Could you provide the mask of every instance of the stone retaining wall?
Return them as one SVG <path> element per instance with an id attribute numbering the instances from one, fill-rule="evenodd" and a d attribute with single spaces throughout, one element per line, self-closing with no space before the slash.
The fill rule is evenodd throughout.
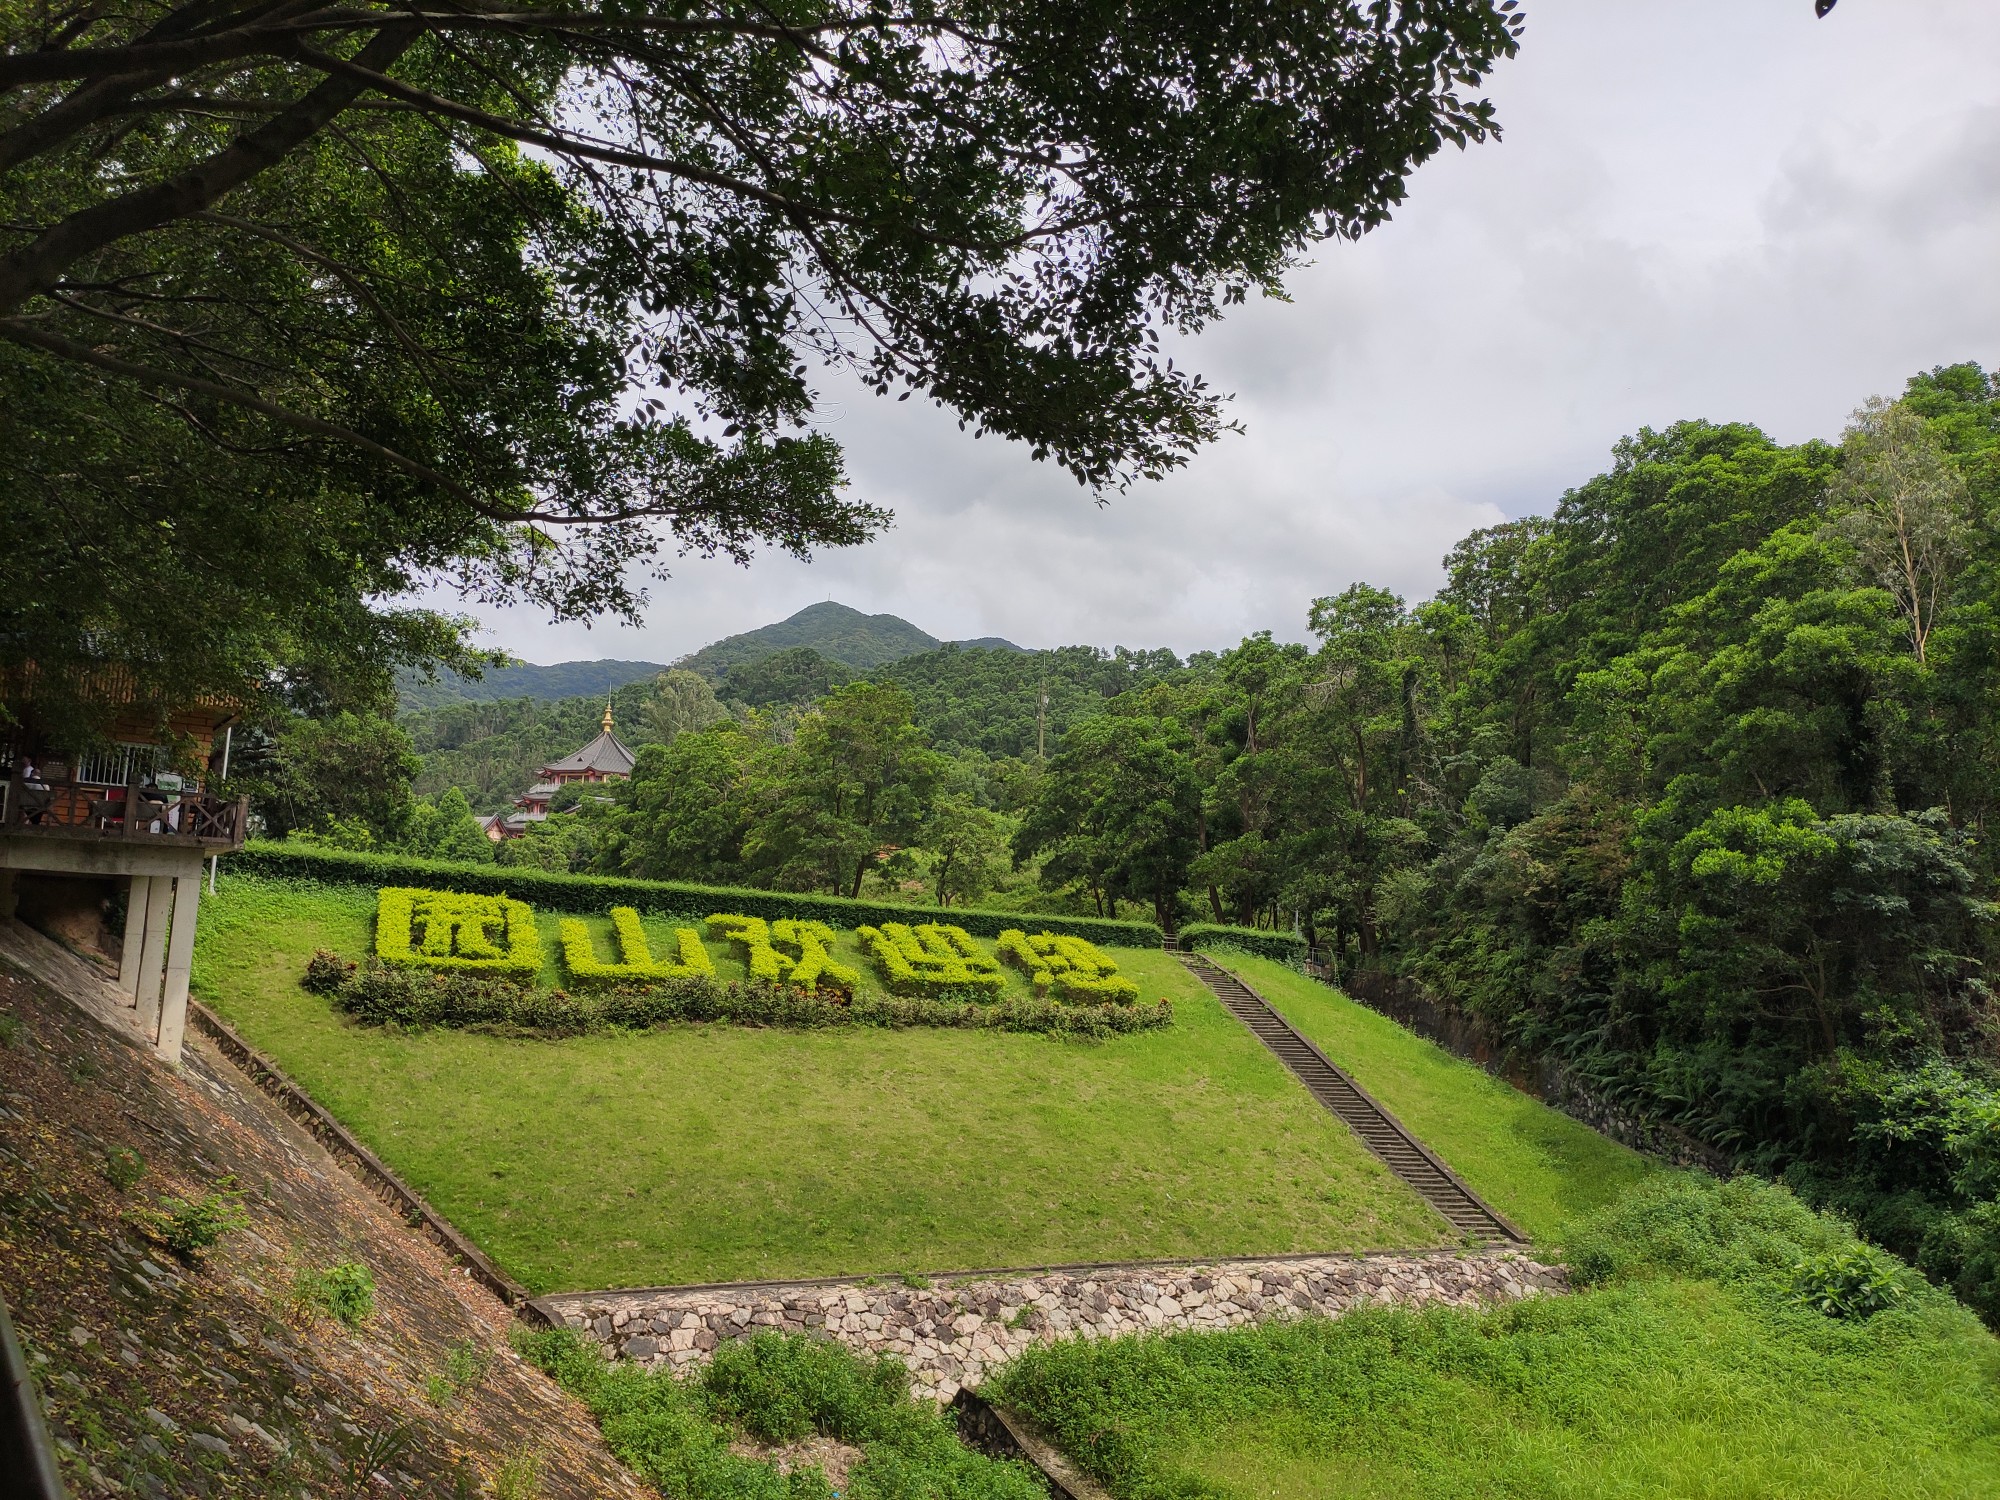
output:
<path id="1" fill-rule="evenodd" d="M 719 1343 L 760 1331 L 823 1332 L 860 1352 L 893 1355 L 909 1366 L 916 1395 L 945 1403 L 1035 1342 L 1172 1329 L 1208 1329 L 1315 1314 L 1332 1316 L 1369 1304 L 1469 1306 L 1564 1290 L 1564 1272 L 1508 1250 L 1404 1255 L 1301 1257 L 1194 1264 L 1059 1268 L 1036 1272 L 975 1273 L 929 1286 L 857 1281 L 754 1284 L 569 1294 L 536 1299 L 533 1306 L 553 1323 L 588 1333 L 610 1352 L 656 1368 L 684 1369 L 704 1359 Z"/>

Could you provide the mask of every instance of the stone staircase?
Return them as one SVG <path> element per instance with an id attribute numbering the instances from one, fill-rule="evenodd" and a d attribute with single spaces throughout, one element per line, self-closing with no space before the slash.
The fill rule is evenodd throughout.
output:
<path id="1" fill-rule="evenodd" d="M 1526 1244 L 1526 1236 L 1482 1199 L 1373 1098 L 1249 986 L 1198 953 L 1183 953 L 1180 960 L 1217 995 L 1218 999 L 1292 1071 L 1316 1099 L 1351 1128 L 1365 1147 L 1436 1209 L 1459 1234 L 1471 1240 Z"/>

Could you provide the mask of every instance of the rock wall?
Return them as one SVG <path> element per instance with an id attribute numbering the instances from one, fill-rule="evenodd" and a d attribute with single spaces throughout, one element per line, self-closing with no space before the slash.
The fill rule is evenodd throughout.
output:
<path id="1" fill-rule="evenodd" d="M 1261 1320 L 1338 1314 L 1369 1304 L 1469 1306 L 1564 1290 L 1564 1273 L 1510 1250 L 1402 1255 L 1302 1257 L 1193 1264 L 1086 1267 L 974 1275 L 934 1285 L 853 1281 L 757 1284 L 569 1294 L 538 1299 L 533 1306 L 552 1322 L 588 1333 L 610 1352 L 654 1367 L 681 1370 L 707 1357 L 721 1342 L 767 1330 L 824 1333 L 861 1352 L 896 1356 L 910 1368 L 915 1394 L 944 1403 L 1035 1342 L 1175 1329 L 1218 1329 Z"/>

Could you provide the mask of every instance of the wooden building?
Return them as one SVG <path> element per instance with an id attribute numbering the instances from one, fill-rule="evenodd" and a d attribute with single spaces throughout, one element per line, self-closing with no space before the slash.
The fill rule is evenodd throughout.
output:
<path id="1" fill-rule="evenodd" d="M 161 1058 L 177 1063 L 185 1028 L 188 983 L 205 860 L 241 847 L 247 830 L 247 799 L 222 797 L 208 788 L 225 773 L 238 707 L 228 703 L 198 703 L 163 712 L 135 702 L 128 680 L 114 668 L 92 685 L 115 710 L 104 737 L 86 748 L 59 746 L 36 726 L 31 672 L 0 682 L 13 727 L 0 727 L 0 920 L 22 918 L 76 947 L 117 962 L 119 987 Z"/>

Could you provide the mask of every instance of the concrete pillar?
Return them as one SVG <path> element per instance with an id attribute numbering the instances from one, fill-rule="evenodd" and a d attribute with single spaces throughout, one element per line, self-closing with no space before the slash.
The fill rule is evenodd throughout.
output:
<path id="1" fill-rule="evenodd" d="M 135 989 L 137 1018 L 143 1034 L 157 1037 L 161 989 L 164 974 L 166 950 L 174 882 L 171 877 L 158 876 L 150 878 L 140 965 Z"/>
<path id="2" fill-rule="evenodd" d="M 121 949 L 121 963 L 118 984 L 128 1006 L 136 1001 L 144 936 L 147 905 L 153 876 L 134 875 L 129 878 L 126 912 Z"/>
<path id="3" fill-rule="evenodd" d="M 202 880 L 198 864 L 195 874 L 173 878 L 173 916 L 164 974 L 164 992 L 156 1045 L 157 1055 L 170 1064 L 178 1065 L 185 1030 L 190 974 Z"/>

